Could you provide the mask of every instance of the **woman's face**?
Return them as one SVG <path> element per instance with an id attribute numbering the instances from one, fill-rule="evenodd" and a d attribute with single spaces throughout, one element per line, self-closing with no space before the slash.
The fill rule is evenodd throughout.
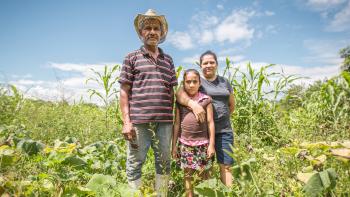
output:
<path id="1" fill-rule="evenodd" d="M 207 79 L 215 79 L 216 75 L 217 68 L 217 64 L 213 55 L 208 54 L 203 56 L 201 66 L 200 64 L 204 77 Z"/>
<path id="2" fill-rule="evenodd" d="M 184 83 L 184 86 L 185 90 L 189 96 L 195 96 L 198 92 L 200 85 L 200 80 L 198 75 L 192 72 L 188 72 L 186 76 L 183 83 Z"/>

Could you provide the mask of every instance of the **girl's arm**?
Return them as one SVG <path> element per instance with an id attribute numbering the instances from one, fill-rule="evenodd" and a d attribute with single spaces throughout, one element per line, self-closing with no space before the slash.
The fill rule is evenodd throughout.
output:
<path id="1" fill-rule="evenodd" d="M 194 113 L 197 120 L 198 121 L 202 123 L 205 122 L 205 113 L 206 113 L 202 106 L 200 105 L 196 102 L 190 99 L 186 92 L 185 91 L 183 87 L 184 86 L 181 86 L 176 93 L 176 99 L 180 104 L 185 106 L 190 107 L 193 112 Z"/>
<path id="2" fill-rule="evenodd" d="M 175 158 L 177 157 L 177 146 L 176 148 L 178 137 L 179 137 L 180 129 L 180 113 L 178 107 L 179 106 L 176 106 L 175 111 L 175 120 L 173 130 L 172 147 L 172 157 Z"/>
<path id="3" fill-rule="evenodd" d="M 215 128 L 213 116 L 213 107 L 211 103 L 209 103 L 206 108 L 207 113 L 207 120 L 209 136 L 209 145 L 207 155 L 208 153 L 208 158 L 212 157 L 215 153 Z"/>
<path id="4" fill-rule="evenodd" d="M 234 95 L 232 92 L 229 97 L 229 105 L 230 113 L 231 115 L 234 111 L 235 107 L 235 100 Z"/>

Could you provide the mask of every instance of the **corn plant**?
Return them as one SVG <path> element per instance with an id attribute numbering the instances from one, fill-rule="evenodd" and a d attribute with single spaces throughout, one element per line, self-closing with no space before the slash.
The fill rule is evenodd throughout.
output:
<path id="1" fill-rule="evenodd" d="M 333 130 L 342 130 L 346 131 L 349 127 L 350 101 L 350 93 L 349 82 L 350 76 L 348 72 L 344 72 L 339 76 L 335 77 L 327 81 L 322 83 L 315 89 L 310 93 L 308 99 L 304 99 L 303 105 L 307 112 L 314 115 L 317 119 L 317 123 L 318 127 L 322 131 L 322 134 L 327 136 L 332 133 Z M 338 135 L 343 132 L 337 132 L 336 135 Z"/>
<path id="2" fill-rule="evenodd" d="M 260 67 L 260 69 L 255 70 L 249 62 L 246 66 L 246 70 L 242 71 L 239 67 L 235 67 L 229 59 L 226 59 L 226 67 L 223 72 L 223 76 L 227 78 L 233 87 L 235 96 L 236 103 L 235 112 L 232 118 L 236 133 L 246 135 L 249 143 L 257 136 L 267 143 L 278 143 L 280 136 L 277 126 L 278 115 L 276 111 L 276 103 L 279 95 L 284 93 L 289 84 L 298 79 L 298 77 L 291 75 L 287 76 L 283 73 L 268 72 L 267 70 L 275 65 L 272 64 Z M 271 82 L 271 78 L 277 78 L 277 80 Z"/>
<path id="3" fill-rule="evenodd" d="M 104 72 L 100 73 L 93 69 L 91 69 L 95 75 L 95 77 L 91 77 L 86 80 L 86 83 L 90 82 L 88 81 L 93 81 L 97 83 L 98 85 L 102 86 L 103 90 L 99 91 L 94 89 L 87 89 L 90 94 L 90 100 L 92 96 L 97 96 L 101 101 L 102 99 L 105 109 L 105 126 L 107 131 L 109 127 L 108 116 L 108 111 L 110 107 L 110 101 L 112 97 L 117 95 L 118 91 L 117 90 L 114 86 L 117 81 L 120 77 L 114 77 L 115 73 L 120 70 L 120 66 L 119 65 L 115 65 L 110 69 L 109 70 L 107 66 L 104 67 Z"/>

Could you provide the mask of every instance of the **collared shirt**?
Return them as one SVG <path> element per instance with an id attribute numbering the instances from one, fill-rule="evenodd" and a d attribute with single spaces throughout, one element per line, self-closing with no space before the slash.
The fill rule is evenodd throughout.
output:
<path id="1" fill-rule="evenodd" d="M 140 49 L 130 53 L 125 57 L 120 75 L 119 83 L 124 84 L 129 84 L 131 87 L 131 91 L 129 95 L 129 102 L 130 118 L 131 122 L 136 124 L 154 122 L 173 122 L 173 98 L 171 98 L 171 93 L 173 86 L 177 86 L 177 82 L 175 70 L 172 58 L 168 55 L 164 53 L 162 49 L 158 48 L 160 52 L 156 60 L 146 50 L 143 46 Z"/>

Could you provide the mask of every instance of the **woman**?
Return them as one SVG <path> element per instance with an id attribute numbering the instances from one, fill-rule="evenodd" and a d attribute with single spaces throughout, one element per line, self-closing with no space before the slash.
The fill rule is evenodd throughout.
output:
<path id="1" fill-rule="evenodd" d="M 217 57 L 215 53 L 211 51 L 207 51 L 200 56 L 200 65 L 204 78 L 201 79 L 201 86 L 200 91 L 212 97 L 213 111 L 215 127 L 215 148 L 217 161 L 220 167 L 220 174 L 221 180 L 226 186 L 231 187 L 232 185 L 232 178 L 231 167 L 234 162 L 233 158 L 226 152 L 232 152 L 231 146 L 233 146 L 233 130 L 231 126 L 230 117 L 234 110 L 234 96 L 232 87 L 226 78 L 217 75 L 217 70 L 218 66 Z M 184 90 L 180 88 L 176 95 L 178 103 L 190 107 L 200 122 L 204 122 L 205 118 L 205 110 L 196 102 L 190 99 Z"/>

